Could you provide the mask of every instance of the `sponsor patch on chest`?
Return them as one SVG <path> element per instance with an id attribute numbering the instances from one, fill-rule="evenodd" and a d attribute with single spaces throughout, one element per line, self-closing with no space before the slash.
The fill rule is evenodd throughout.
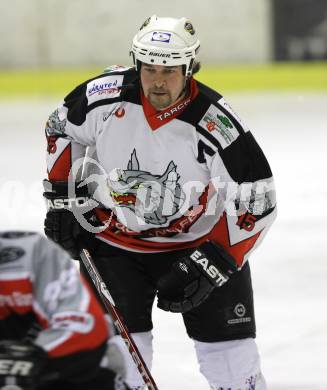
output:
<path id="1" fill-rule="evenodd" d="M 220 110 L 216 106 L 212 104 L 202 118 L 199 123 L 200 126 L 209 132 L 218 140 L 222 147 L 224 149 L 237 139 L 239 135 L 237 130 L 229 118 Z"/>
<path id="2" fill-rule="evenodd" d="M 112 75 L 110 76 L 102 77 L 102 78 L 94 80 L 88 83 L 87 86 L 86 94 L 89 104 L 102 99 L 114 98 L 119 96 L 121 92 L 121 88 L 123 80 L 124 75 Z"/>

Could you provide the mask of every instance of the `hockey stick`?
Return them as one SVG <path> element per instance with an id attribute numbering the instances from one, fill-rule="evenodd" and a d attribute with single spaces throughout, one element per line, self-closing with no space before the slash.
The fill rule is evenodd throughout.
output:
<path id="1" fill-rule="evenodd" d="M 111 314 L 114 323 L 125 343 L 130 353 L 137 368 L 141 375 L 148 390 L 158 390 L 154 380 L 141 355 L 136 345 L 122 319 L 113 299 L 101 277 L 92 259 L 90 254 L 85 248 L 80 253 L 80 257 L 92 280 L 107 311 Z"/>

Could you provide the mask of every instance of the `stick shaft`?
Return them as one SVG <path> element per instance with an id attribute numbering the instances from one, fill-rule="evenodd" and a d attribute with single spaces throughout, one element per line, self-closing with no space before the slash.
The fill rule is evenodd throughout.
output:
<path id="1" fill-rule="evenodd" d="M 91 278 L 105 307 L 113 319 L 115 325 L 123 339 L 135 364 L 143 379 L 148 389 L 149 390 L 158 390 L 153 378 L 127 328 L 123 321 L 121 316 L 110 293 L 100 275 L 94 263 L 90 254 L 86 249 L 82 249 L 80 255 L 81 259 Z"/>

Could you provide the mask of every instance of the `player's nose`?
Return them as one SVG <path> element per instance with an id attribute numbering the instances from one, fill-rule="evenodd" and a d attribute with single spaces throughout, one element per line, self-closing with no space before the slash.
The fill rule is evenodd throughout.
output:
<path id="1" fill-rule="evenodd" d="M 165 86 L 165 80 L 162 76 L 158 76 L 154 81 L 154 83 L 155 87 L 160 88 Z"/>

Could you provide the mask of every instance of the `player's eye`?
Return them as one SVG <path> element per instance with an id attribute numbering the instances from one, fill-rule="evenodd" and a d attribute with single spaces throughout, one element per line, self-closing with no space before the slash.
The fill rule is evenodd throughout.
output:
<path id="1" fill-rule="evenodd" d="M 154 73 L 155 71 L 155 69 L 153 68 L 146 68 L 145 66 L 144 70 L 149 73 Z"/>

